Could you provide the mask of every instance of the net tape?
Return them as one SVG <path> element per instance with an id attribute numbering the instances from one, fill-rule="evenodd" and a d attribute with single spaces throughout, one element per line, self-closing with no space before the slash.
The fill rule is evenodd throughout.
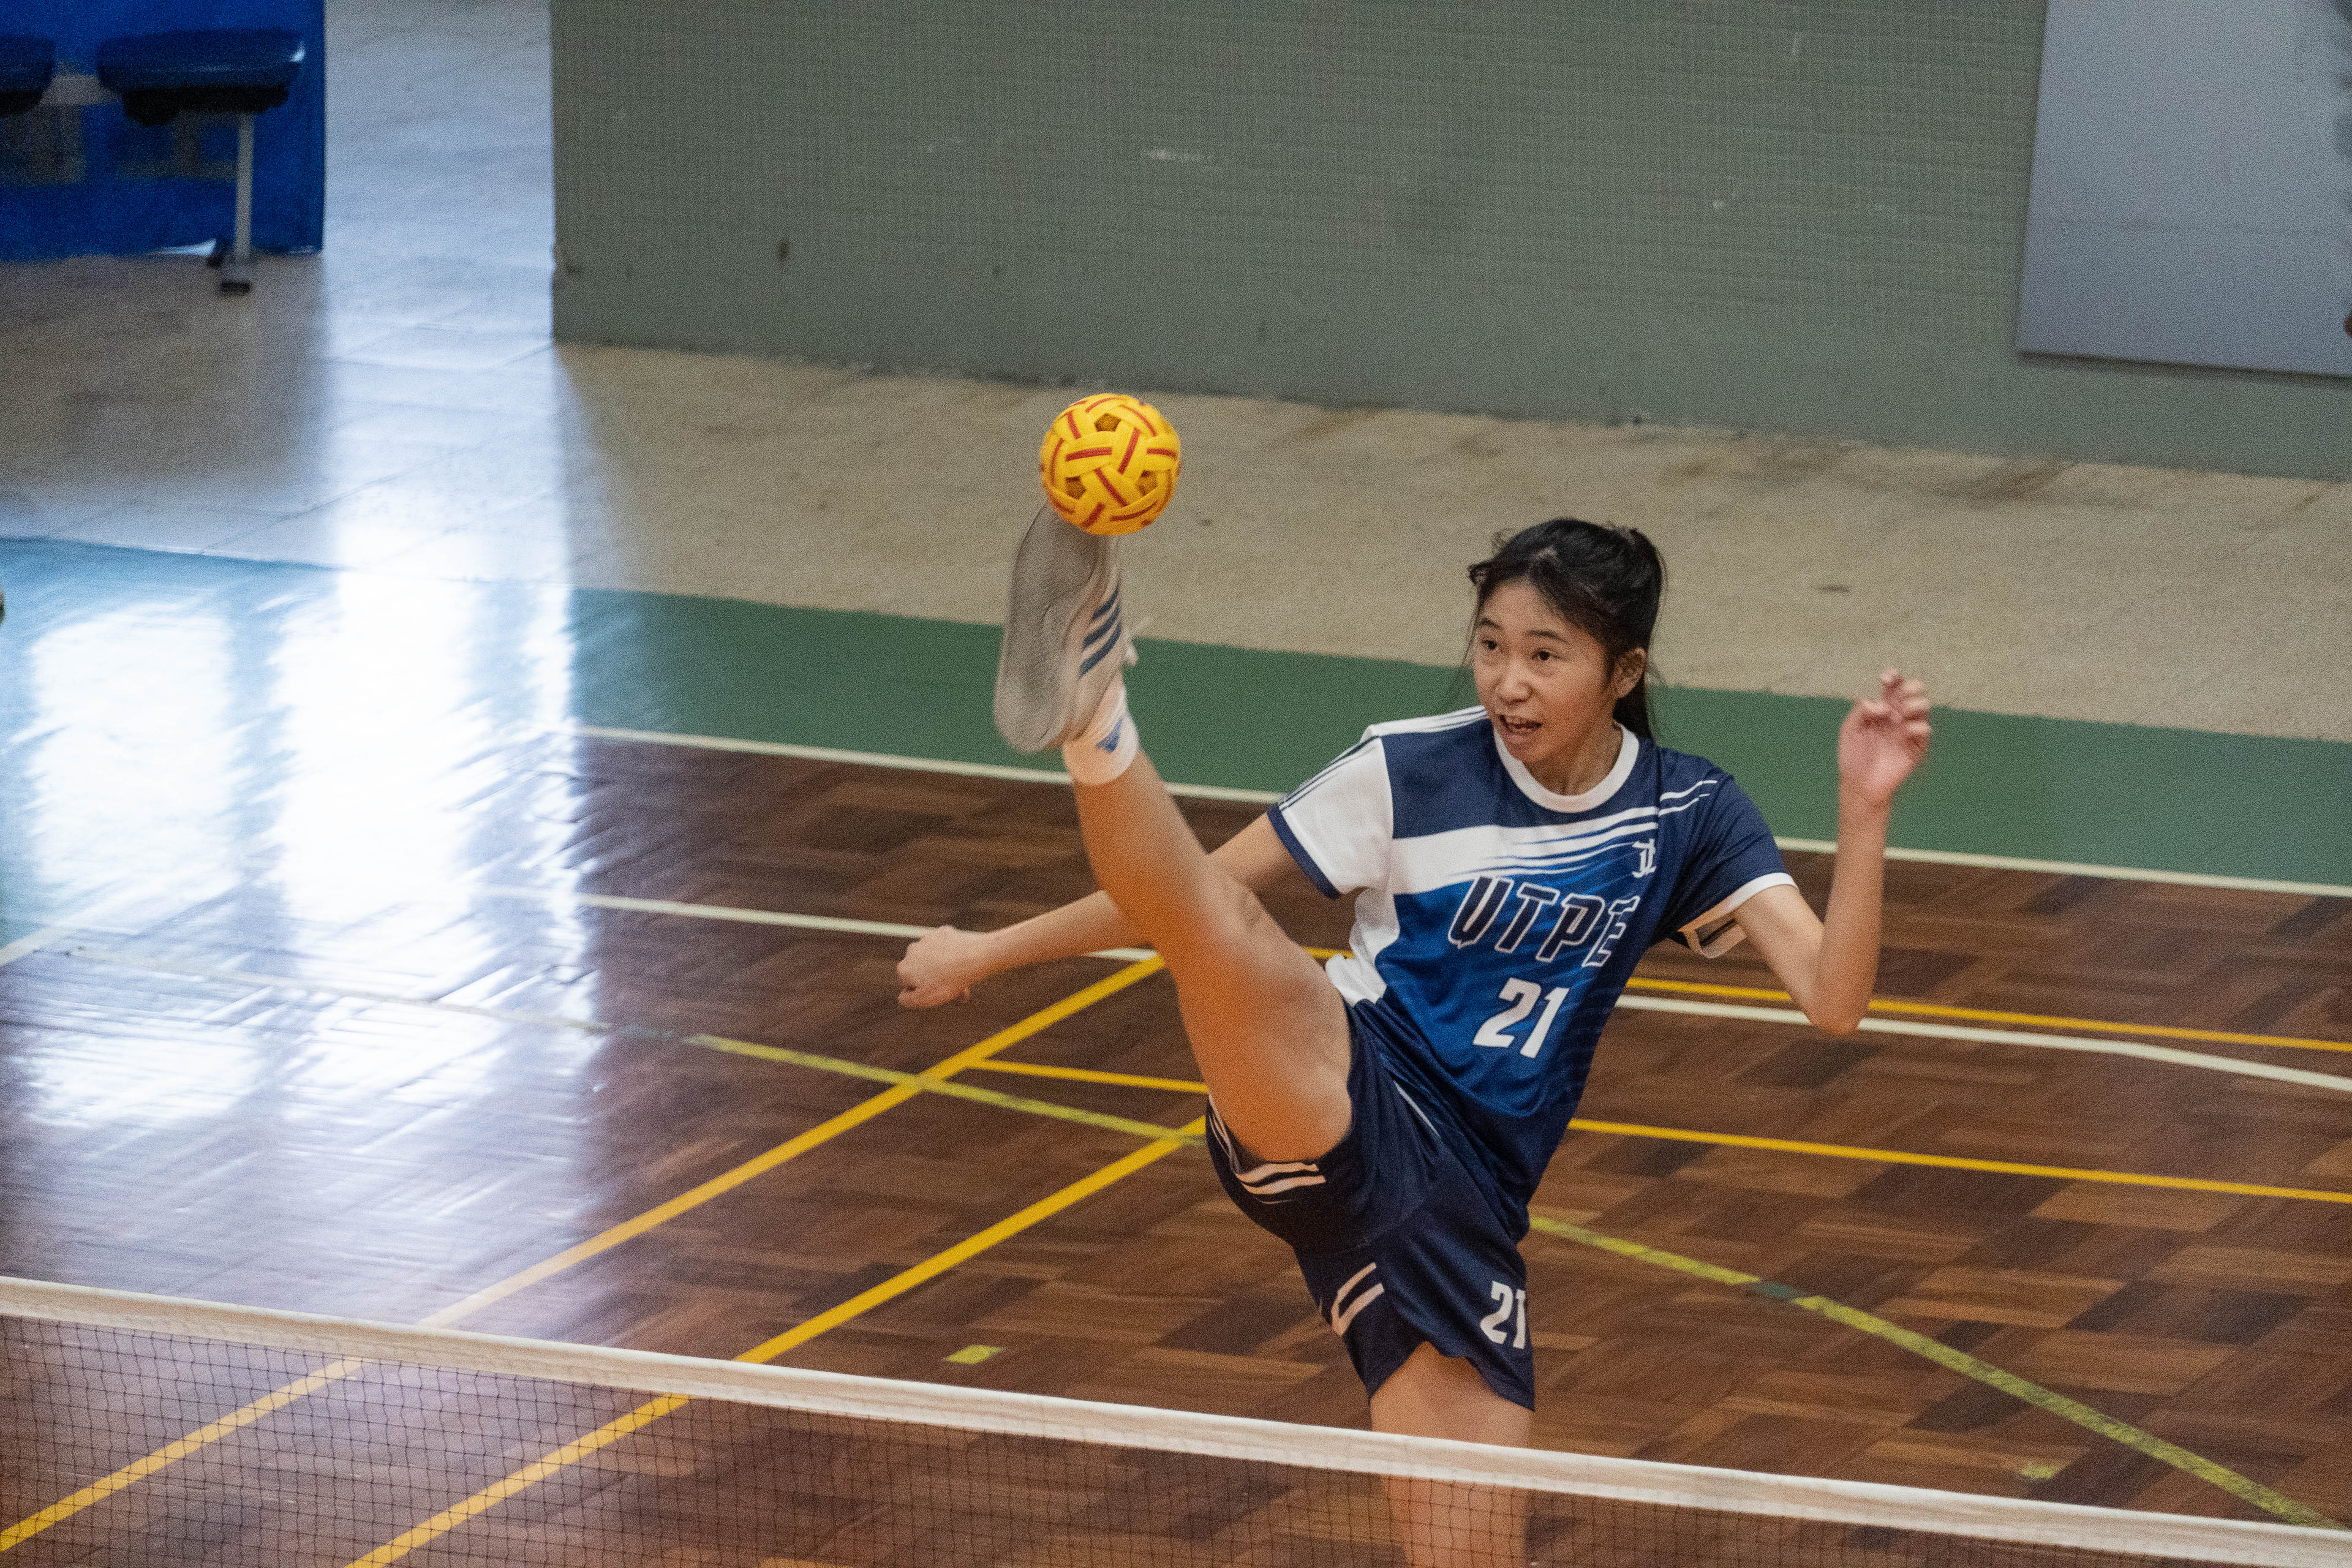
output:
<path id="1" fill-rule="evenodd" d="M 1531 1449 L 1507 1448 L 1275 1422 L 374 1322 L 0 1278 L 0 1318 L 266 1350 L 334 1362 L 391 1364 L 886 1424 L 1413 1482 L 1424 1482 L 1780 1521 L 1798 1521 L 2084 1552 L 2099 1559 L 2338 1568 L 2352 1561 L 2352 1539 L 2336 1531 Z"/>

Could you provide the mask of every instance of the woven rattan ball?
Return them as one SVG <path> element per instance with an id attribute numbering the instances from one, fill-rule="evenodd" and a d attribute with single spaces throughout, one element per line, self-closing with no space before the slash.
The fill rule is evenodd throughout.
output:
<path id="1" fill-rule="evenodd" d="M 1062 411 L 1050 426 L 1039 450 L 1040 476 L 1049 504 L 1068 522 L 1096 535 L 1117 535 L 1139 531 L 1160 514 L 1172 496 L 1180 465 L 1180 443 L 1172 426 L 1152 406 L 1123 394 L 1102 394 L 1081 399 Z"/>

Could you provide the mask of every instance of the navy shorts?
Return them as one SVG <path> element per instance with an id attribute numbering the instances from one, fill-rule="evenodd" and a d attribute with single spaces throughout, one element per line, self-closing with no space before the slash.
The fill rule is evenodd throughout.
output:
<path id="1" fill-rule="evenodd" d="M 1374 1393 L 1422 1342 L 1474 1364 L 1495 1394 L 1524 1407 L 1533 1407 L 1533 1360 L 1527 1329 L 1525 1267 L 1517 1243 L 1526 1228 L 1484 1172 L 1395 1079 L 1384 1063 L 1378 1018 L 1349 1006 L 1351 1124 L 1339 1142 L 1316 1161 L 1263 1161 L 1235 1142 L 1212 1106 L 1208 1118 L 1211 1158 L 1229 1195 L 1251 1220 L 1291 1246 L 1324 1321 L 1341 1337 L 1368 1394 Z"/>

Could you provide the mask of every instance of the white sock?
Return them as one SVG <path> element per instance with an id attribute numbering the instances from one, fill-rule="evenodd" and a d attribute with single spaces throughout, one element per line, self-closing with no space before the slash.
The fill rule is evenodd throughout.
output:
<path id="1" fill-rule="evenodd" d="M 1065 766 L 1076 783 L 1094 785 L 1108 784 L 1123 774 L 1139 754 L 1139 742 L 1134 722 L 1129 714 L 1123 679 L 1115 681 L 1107 690 L 1082 735 L 1063 744 Z"/>

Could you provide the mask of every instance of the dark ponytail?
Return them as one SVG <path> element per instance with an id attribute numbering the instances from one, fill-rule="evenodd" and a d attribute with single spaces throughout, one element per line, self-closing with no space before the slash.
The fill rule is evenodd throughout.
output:
<path id="1" fill-rule="evenodd" d="M 1627 653 L 1649 647 L 1665 584 L 1664 565 L 1654 543 L 1636 529 L 1604 526 L 1562 517 L 1496 539 L 1495 554 L 1467 569 L 1480 611 L 1496 589 L 1514 582 L 1528 581 L 1562 619 L 1591 635 L 1601 645 L 1613 674 Z M 1646 667 L 1642 680 L 1614 704 L 1613 717 L 1623 728 L 1646 740 L 1654 736 L 1648 700 L 1650 675 Z"/>

